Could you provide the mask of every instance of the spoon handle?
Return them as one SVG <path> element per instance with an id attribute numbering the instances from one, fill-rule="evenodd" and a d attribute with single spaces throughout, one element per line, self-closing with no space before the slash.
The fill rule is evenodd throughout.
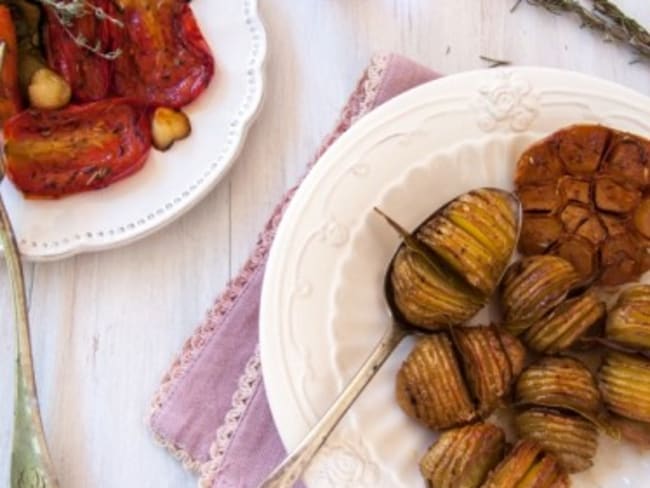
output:
<path id="1" fill-rule="evenodd" d="M 326 441 L 333 430 L 350 407 L 379 369 L 401 341 L 408 333 L 397 325 L 393 324 L 345 388 L 323 416 L 296 448 L 269 476 L 258 488 L 289 488 L 293 486 L 315 455 Z"/>
<path id="2" fill-rule="evenodd" d="M 2 243 L 12 292 L 16 329 L 16 363 L 15 386 L 14 425 L 11 465 L 11 488 L 56 488 L 58 485 L 46 443 L 39 410 L 34 375 L 22 265 L 9 216 L 1 196 L 0 197 L 0 239 Z"/>

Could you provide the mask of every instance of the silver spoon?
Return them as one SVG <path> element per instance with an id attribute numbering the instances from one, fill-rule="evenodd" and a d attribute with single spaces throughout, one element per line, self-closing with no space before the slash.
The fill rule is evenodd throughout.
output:
<path id="1" fill-rule="evenodd" d="M 16 329 L 16 361 L 14 419 L 10 474 L 11 488 L 58 488 L 58 484 L 44 434 L 35 384 L 23 272 L 19 253 L 12 225 L 1 195 L 0 196 L 0 239 L 3 247 L 13 298 L 14 318 Z M 0 69 L 3 63 L 6 47 L 5 42 L 0 42 Z M 4 169 L 0 164 L 0 183 L 4 178 Z"/>
<path id="2" fill-rule="evenodd" d="M 386 360 L 406 336 L 414 334 L 433 333 L 408 322 L 402 315 L 394 302 L 390 277 L 395 257 L 401 246 L 401 244 L 391 259 L 384 277 L 384 295 L 390 313 L 393 319 L 390 327 L 350 381 L 324 415 L 295 449 L 266 479 L 258 488 L 289 488 L 293 486 L 302 474 L 316 454 L 327 440 L 335 427 Z M 488 190 L 499 191 L 507 195 L 511 201 L 515 212 L 517 229 L 519 229 L 522 218 L 521 204 L 515 195 L 500 189 L 486 188 Z M 456 197 L 445 204 L 428 217 L 424 222 L 428 221 L 447 207 Z"/>

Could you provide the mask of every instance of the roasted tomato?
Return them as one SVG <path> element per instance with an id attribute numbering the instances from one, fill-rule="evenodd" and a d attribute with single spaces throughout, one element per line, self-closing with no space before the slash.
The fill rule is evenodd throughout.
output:
<path id="1" fill-rule="evenodd" d="M 122 28 L 113 25 L 114 47 L 121 49 L 121 55 L 114 61 L 114 90 L 119 95 L 132 97 L 151 105 L 179 108 L 191 102 L 206 88 L 214 73 L 214 60 L 197 24 L 194 16 L 188 4 L 181 0 L 120 0 L 117 7 L 121 9 L 120 17 L 124 24 Z"/>
<path id="2" fill-rule="evenodd" d="M 0 5 L 0 42 L 4 42 L 4 54 L 2 58 L 2 64 L 0 68 L 0 126 L 10 117 L 19 111 L 21 106 L 21 101 L 18 83 L 17 66 L 17 43 L 15 30 L 9 9 L 5 5 Z"/>
<path id="3" fill-rule="evenodd" d="M 4 150 L 6 173 L 19 189 L 28 196 L 51 198 L 104 187 L 135 172 L 143 166 L 151 145 L 149 114 L 143 106 L 125 99 L 108 99 L 83 105 L 71 106 L 55 111 L 27 110 L 11 118 L 4 126 L 5 143 Z"/>
<path id="4" fill-rule="evenodd" d="M 76 43 L 69 33 L 84 36 L 88 43 L 97 44 L 103 52 L 111 51 L 112 42 L 110 22 L 104 19 L 99 19 L 91 8 L 97 8 L 113 17 L 115 8 L 110 0 L 87 0 L 89 11 L 82 16 L 74 19 L 69 26 L 63 26 L 52 8 L 46 8 L 47 19 L 44 31 L 48 63 L 56 71 L 69 83 L 75 100 L 83 102 L 104 99 L 109 94 L 111 74 L 111 62 L 88 49 Z"/>

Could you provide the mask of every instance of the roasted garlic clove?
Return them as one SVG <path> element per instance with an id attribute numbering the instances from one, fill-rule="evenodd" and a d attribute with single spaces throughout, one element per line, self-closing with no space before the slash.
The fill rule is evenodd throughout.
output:
<path id="1" fill-rule="evenodd" d="M 585 470 L 592 466 L 598 443 L 598 432 L 594 424 L 579 416 L 548 409 L 535 408 L 518 413 L 515 420 L 517 432 L 519 436 L 537 441 L 543 449 L 555 455 L 559 462 L 569 473 L 573 473 Z"/>
<path id="2" fill-rule="evenodd" d="M 485 295 L 490 295 L 495 289 L 515 246 L 518 233 L 518 208 L 511 194 L 500 190 L 480 189 L 466 193 L 449 204 L 443 211 L 418 229 L 416 237 L 439 256 L 470 284 Z"/>
<path id="3" fill-rule="evenodd" d="M 592 419 L 597 416 L 601 405 L 601 397 L 595 380 L 589 369 L 579 360 L 569 357 L 545 357 L 532 365 L 522 372 L 517 381 L 515 392 L 516 402 L 520 404 L 561 408 L 582 414 L 588 419 Z"/>
<path id="4" fill-rule="evenodd" d="M 187 115 L 181 110 L 168 107 L 157 107 L 152 115 L 151 128 L 152 141 L 155 148 L 162 151 L 169 149 L 176 141 L 183 139 L 189 136 L 191 131 L 191 124 Z"/>
<path id="5" fill-rule="evenodd" d="M 534 322 L 540 319 L 564 300 L 569 292 L 578 282 L 580 278 L 571 264 L 567 261 L 559 257 L 550 255 L 535 255 L 514 263 L 508 268 L 500 287 L 499 301 L 504 314 L 504 327 L 513 334 L 517 335 L 525 330 Z"/>
<path id="6" fill-rule="evenodd" d="M 538 443 L 530 439 L 523 439 L 518 441 L 510 452 L 491 474 L 487 481 L 483 484 L 481 488 L 531 488 L 535 487 L 556 488 L 567 488 L 571 485 L 567 474 L 553 455 L 544 452 Z"/>
<path id="7" fill-rule="evenodd" d="M 398 371 L 396 385 L 397 402 L 406 414 L 434 430 L 444 429 L 468 423 L 475 419 L 477 415 L 457 362 L 451 341 L 445 332 L 419 338 L 414 347 Z"/>
<path id="8" fill-rule="evenodd" d="M 533 324 L 526 332 L 523 337 L 523 342 L 533 350 L 540 353 L 553 354 L 561 350 L 569 348 L 577 339 L 604 317 L 606 310 L 605 304 L 592 292 L 590 291 L 577 298 L 564 301 L 550 313 Z"/>
<path id="9" fill-rule="evenodd" d="M 430 487 L 443 488 L 463 487 L 468 488 L 478 488 L 483 482 L 489 473 L 499 462 L 503 457 L 505 446 L 505 435 L 502 429 L 492 424 L 486 423 L 477 423 L 443 432 L 423 457 L 420 462 L 420 471 Z"/>
<path id="10" fill-rule="evenodd" d="M 458 287 L 450 280 L 424 256 L 420 253 L 407 247 L 401 247 L 394 259 L 391 272 L 392 298 L 398 310 L 409 323 L 432 330 L 463 323 L 477 313 L 484 305 L 486 301 Z"/>
<path id="11" fill-rule="evenodd" d="M 644 422 L 650 422 L 650 360 L 639 356 L 619 352 L 609 351 L 605 356 L 604 361 L 599 372 L 599 385 L 606 407 L 614 413 L 627 418 Z"/>
<path id="12" fill-rule="evenodd" d="M 479 415 L 484 416 L 488 414 L 498 406 L 502 399 L 510 390 L 512 384 L 522 369 L 525 356 L 525 350 L 522 344 L 514 337 L 508 333 L 491 326 L 465 327 L 455 329 L 452 336 L 462 359 L 466 379 L 473 396 L 478 402 L 478 409 Z"/>
<path id="13" fill-rule="evenodd" d="M 650 285 L 636 285 L 622 292 L 615 307 L 609 312 L 606 327 L 606 338 L 612 340 L 629 347 L 644 350 L 650 350 Z"/>

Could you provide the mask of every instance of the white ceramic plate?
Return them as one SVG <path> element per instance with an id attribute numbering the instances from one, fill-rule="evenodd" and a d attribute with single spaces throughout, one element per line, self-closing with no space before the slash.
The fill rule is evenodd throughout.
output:
<path id="1" fill-rule="evenodd" d="M 331 403 L 388 327 L 389 319 L 382 295 L 383 271 L 398 242 L 394 234 L 371 210 L 378 205 L 408 228 L 414 226 L 449 198 L 477 186 L 495 186 L 511 189 L 514 164 L 522 149 L 533 141 L 565 125 L 580 122 L 602 123 L 650 137 L 650 100 L 621 86 L 575 73 L 535 68 L 472 72 L 450 76 L 415 89 L 387 103 L 364 118 L 330 148 L 303 183 L 285 215 L 271 251 L 263 288 L 260 328 L 262 364 L 271 410 L 285 445 L 291 450 Z M 406 340 L 396 351 L 349 412 L 304 477 L 309 487 L 424 487 L 416 466 L 420 457 L 436 436 L 407 418 L 394 402 L 394 376 L 413 342 Z M 645 487 L 650 479 L 650 459 L 629 446 L 602 439 L 594 468 L 573 478 L 576 487 Z M 489 319 L 485 310 L 479 320 Z"/>
<path id="2" fill-rule="evenodd" d="M 26 200 L 8 180 L 2 183 L 1 190 L 13 222 L 21 251 L 25 257 L 37 260 L 62 258 L 76 253 L 111 248 L 140 238 L 162 227 L 189 209 L 208 193 L 226 172 L 236 157 L 262 99 L 263 85 L 263 65 L 266 53 L 266 39 L 256 0 L 195 0 L 191 5 L 217 63 L 216 76 L 203 94 L 186 109 L 192 124 L 191 137 L 177 143 L 167 152 L 152 151 L 144 168 L 136 174 L 105 189 L 55 200 Z"/>

